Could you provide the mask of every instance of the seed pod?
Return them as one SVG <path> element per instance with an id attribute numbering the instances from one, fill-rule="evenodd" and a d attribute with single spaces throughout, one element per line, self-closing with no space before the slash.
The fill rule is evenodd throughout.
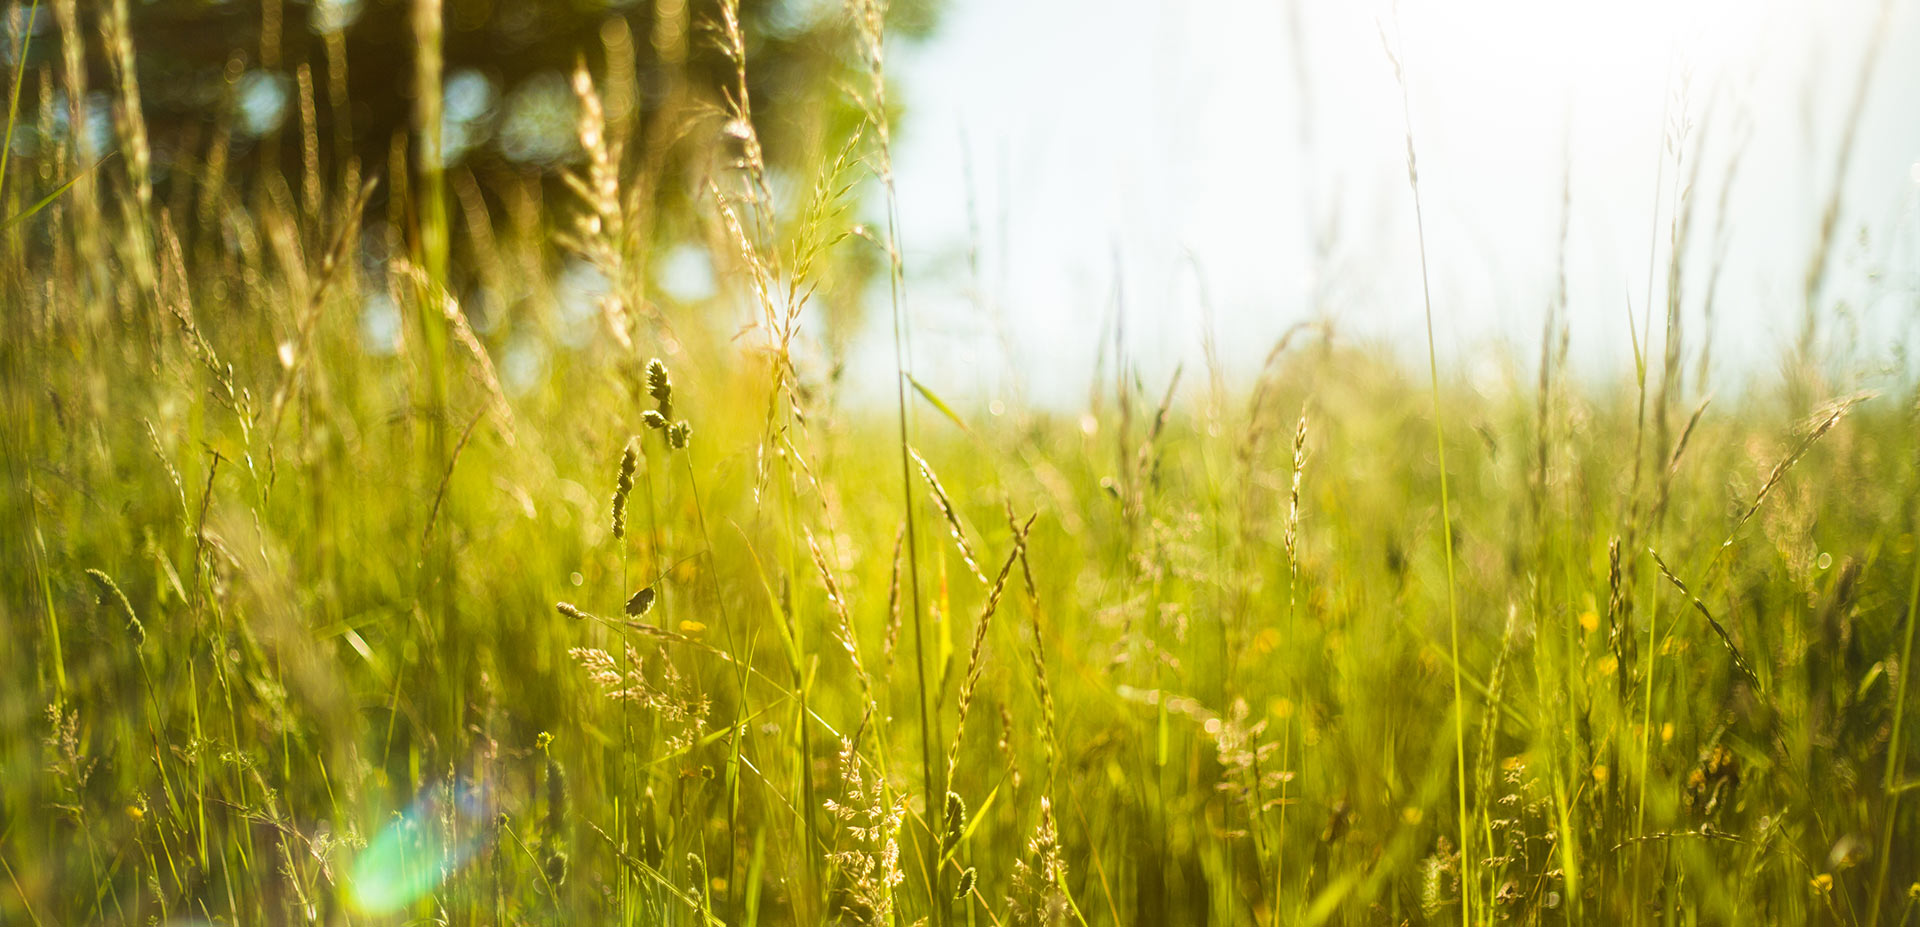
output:
<path id="1" fill-rule="evenodd" d="M 669 422 L 665 415 L 656 410 L 647 410 L 642 413 L 642 421 L 649 428 L 658 430 L 669 428 Z"/>
<path id="2" fill-rule="evenodd" d="M 691 427 L 689 422 L 682 420 L 673 425 L 668 434 L 670 447 L 677 450 L 685 450 L 690 442 Z"/>
<path id="3" fill-rule="evenodd" d="M 555 609 L 563 616 L 577 620 L 581 620 L 586 617 L 585 613 L 572 604 L 565 602 L 558 602 Z"/>
<path id="4" fill-rule="evenodd" d="M 962 873 L 957 884 L 956 900 L 964 900 L 974 889 L 977 879 L 977 870 L 973 867 L 968 867 Z"/>

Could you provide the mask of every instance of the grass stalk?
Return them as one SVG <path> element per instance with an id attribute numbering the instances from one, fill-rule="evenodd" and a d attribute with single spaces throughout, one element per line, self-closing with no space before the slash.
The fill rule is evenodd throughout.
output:
<path id="1" fill-rule="evenodd" d="M 1391 44 L 1386 48 L 1400 89 L 1405 130 L 1408 179 L 1412 194 L 1419 251 L 1436 454 L 1439 475 L 1444 557 L 1446 576 L 1455 750 L 1455 768 L 1461 880 L 1461 924 L 1472 925 L 1473 894 L 1476 890 L 1467 797 L 1464 702 L 1462 691 L 1459 621 L 1453 543 L 1453 531 L 1433 311 L 1426 242 L 1408 88 L 1402 63 Z"/>
<path id="2" fill-rule="evenodd" d="M 1902 762 L 1902 736 L 1916 625 L 1920 610 L 1920 550 L 1915 550 L 1905 612 L 1905 631 L 1901 654 L 1882 788 L 1887 802 L 1884 812 L 1870 911 L 1867 921 L 1869 927 L 1877 927 L 1886 891 L 1900 796 L 1896 786 Z"/>

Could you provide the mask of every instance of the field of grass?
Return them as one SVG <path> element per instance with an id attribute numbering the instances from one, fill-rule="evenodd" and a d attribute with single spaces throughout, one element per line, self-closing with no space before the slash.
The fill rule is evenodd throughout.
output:
<path id="1" fill-rule="evenodd" d="M 1908 680 L 1920 570 L 1920 406 L 1912 377 L 1802 344 L 1774 377 L 1707 403 L 1702 344 L 1663 308 L 1637 307 L 1639 365 L 1599 384 L 1570 375 L 1564 300 L 1546 306 L 1539 355 L 1504 359 L 1497 382 L 1357 348 L 1330 321 L 1295 328 L 1250 383 L 1195 364 L 1169 382 L 1144 382 L 1116 342 L 1086 410 L 970 408 L 911 378 L 892 197 L 878 9 L 855 3 L 847 50 L 860 125 L 822 130 L 815 178 L 770 178 L 744 91 L 687 122 L 686 144 L 715 165 L 685 235 L 709 242 L 721 294 L 684 306 L 657 292 L 645 157 L 622 157 L 601 80 L 579 73 L 581 157 L 569 195 L 485 197 L 459 172 L 307 162 L 303 175 L 230 180 L 214 170 L 155 195 L 130 84 L 116 86 L 120 156 L 65 189 L 59 163 L 0 169 L 7 228 L 0 262 L 6 492 L 0 503 L 0 924 L 372 924 L 1909 924 L 1920 893 L 1920 815 Z M 873 278 L 892 285 L 900 390 L 881 399 L 844 393 L 827 306 L 856 305 Z M 723 12 L 711 30 L 746 71 L 748 43 Z M 1808 277 L 1809 330 L 1819 322 L 1824 252 Z M 591 266 L 606 285 L 582 295 L 574 271 Z"/>

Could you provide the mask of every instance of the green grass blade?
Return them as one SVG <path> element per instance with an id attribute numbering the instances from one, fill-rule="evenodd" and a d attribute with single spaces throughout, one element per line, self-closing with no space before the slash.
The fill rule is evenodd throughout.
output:
<path id="1" fill-rule="evenodd" d="M 111 152 L 91 166 L 73 175 L 31 206 L 0 223 L 0 230 L 9 230 L 43 210 L 68 191 L 81 179 L 100 168 L 108 160 L 114 156 L 115 152 Z"/>
<path id="2" fill-rule="evenodd" d="M 16 52 L 16 68 L 11 86 L 4 139 L 0 139 L 0 194 L 4 191 L 14 132 L 17 123 L 18 107 L 30 45 L 33 25 L 37 18 L 38 0 L 32 0 L 22 31 L 20 44 Z"/>
<path id="3" fill-rule="evenodd" d="M 971 433 L 964 421 L 953 408 L 929 388 L 910 373 L 903 373 L 908 382 L 920 396 L 964 432 Z"/>

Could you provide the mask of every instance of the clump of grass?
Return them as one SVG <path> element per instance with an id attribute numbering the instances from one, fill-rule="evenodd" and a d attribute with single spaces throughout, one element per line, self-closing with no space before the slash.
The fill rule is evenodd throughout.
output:
<path id="1" fill-rule="evenodd" d="M 5 473 L 0 545 L 21 574 L 1 594 L 0 699 L 1 800 L 22 821 L 0 839 L 0 923 L 282 923 L 420 916 L 450 923 L 1317 923 L 1618 924 L 1666 910 L 1713 922 L 1882 924 L 1913 909 L 1910 668 L 1920 576 L 1909 541 L 1916 437 L 1912 405 L 1854 394 L 1808 414 L 1811 374 L 1724 390 L 1705 417 L 1705 338 L 1680 339 L 1680 267 L 1668 266 L 1668 340 L 1651 384 L 1641 329 L 1631 387 L 1572 377 L 1563 266 L 1530 387 L 1467 387 L 1436 360 L 1445 307 L 1428 304 L 1428 378 L 1336 338 L 1330 321 L 1289 328 L 1242 396 L 1213 359 L 1204 410 L 1180 392 L 1180 370 L 1151 391 L 1116 319 L 1094 408 L 975 416 L 915 379 L 892 172 L 884 3 L 855 0 L 842 22 L 853 89 L 837 109 L 778 124 L 815 152 L 794 176 L 768 165 L 748 83 L 756 8 L 660 3 L 650 37 L 607 23 L 605 77 L 573 68 L 579 151 L 564 204 L 511 177 L 498 189 L 434 159 L 430 94 L 391 153 L 384 221 L 362 227 L 374 170 L 330 160 L 352 146 L 345 77 L 347 42 L 332 33 L 310 61 L 274 47 L 296 72 L 300 177 L 237 180 L 231 131 L 137 164 L 131 4 L 102 6 L 107 94 L 88 91 L 81 5 L 56 0 L 62 60 L 39 74 L 42 128 L 111 105 L 127 160 L 77 183 L 0 248 Z M 686 231 L 653 204 L 666 164 L 714 162 L 695 199 L 723 292 L 698 308 L 649 289 L 648 254 Z M 864 268 L 888 274 L 899 384 L 886 416 L 841 397 L 842 317 Z M 380 842 L 410 841 L 431 884 L 386 914 L 341 913 L 360 864 Z M 594 265 L 610 285 L 584 345 L 554 326 L 556 270 L 572 258 Z M 1669 247 L 1687 238 L 1697 144 L 1674 172 Z M 407 322 L 395 341 L 368 352 L 361 313 L 383 299 Z M 693 31 L 719 49 L 642 71 L 636 45 L 676 48 Z M 62 177 L 6 147 L 0 193 Z M 672 71 L 724 69 L 727 96 L 699 100 Z M 975 427 L 916 429 L 908 387 L 943 417 Z M 440 36 L 440 3 L 417 0 L 414 36 Z M 422 49 L 415 95 L 439 86 L 438 49 Z M 1905 396 L 1911 373 L 1845 376 Z M 462 208 L 451 224 L 434 203 L 444 182 Z M 1416 225 L 1422 193 L 1405 112 Z M 715 317 L 744 306 L 744 331 Z M 444 242 L 463 221 L 470 250 Z"/>

